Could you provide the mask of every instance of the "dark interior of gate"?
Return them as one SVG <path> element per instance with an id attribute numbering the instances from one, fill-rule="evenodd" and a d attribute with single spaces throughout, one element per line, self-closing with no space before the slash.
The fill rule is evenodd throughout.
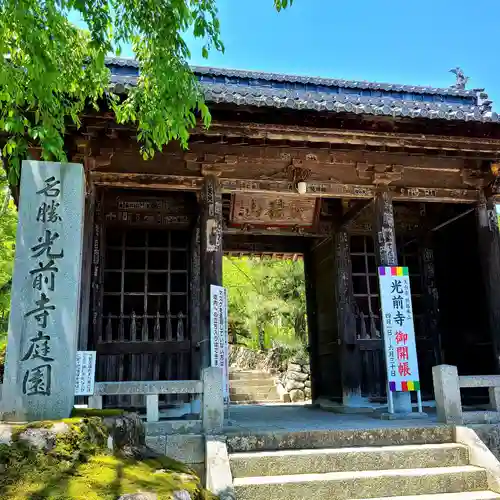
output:
<path id="1" fill-rule="evenodd" d="M 200 209 L 196 194 L 168 191 L 101 189 L 95 206 L 92 275 L 91 325 L 87 348 L 98 352 L 97 381 L 138 380 L 185 380 L 199 377 L 201 364 L 199 309 L 200 240 L 196 236 Z M 222 197 L 224 227 L 223 252 L 233 255 L 254 255 L 287 258 L 300 255 L 304 258 L 313 401 L 324 397 L 341 403 L 348 397 L 383 403 L 387 397 L 375 245 L 373 234 L 373 205 L 366 203 L 349 225 L 335 225 L 358 201 L 312 198 L 301 203 L 314 206 L 311 222 L 314 227 L 330 222 L 331 233 L 320 237 L 313 231 L 280 222 L 273 233 L 268 221 L 255 220 L 244 230 L 234 222 L 236 208 L 248 220 L 255 216 L 264 217 L 249 199 L 240 204 L 229 194 Z M 394 217 L 397 240 L 398 264 L 409 268 L 422 390 L 424 398 L 432 399 L 432 366 L 442 362 L 457 365 L 462 374 L 490 373 L 495 371 L 492 344 L 486 321 L 484 291 L 480 268 L 475 213 L 466 205 L 394 203 Z M 119 399 L 109 397 L 106 405 L 136 408 L 144 407 L 144 396 L 124 396 Z M 163 408 L 180 402 L 164 395 L 162 402 Z"/>

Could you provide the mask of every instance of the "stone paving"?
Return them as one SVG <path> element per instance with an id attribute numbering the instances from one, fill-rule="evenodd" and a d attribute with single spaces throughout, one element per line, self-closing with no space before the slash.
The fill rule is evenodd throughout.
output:
<path id="1" fill-rule="evenodd" d="M 226 416 L 225 431 L 291 431 L 355 429 L 369 429 L 415 427 L 431 427 L 439 425 L 433 408 L 424 408 L 428 415 L 426 418 L 413 419 L 381 420 L 381 412 L 377 411 L 368 413 L 340 414 L 322 410 L 307 404 L 263 404 L 261 405 L 248 405 L 242 406 L 231 405 Z"/>

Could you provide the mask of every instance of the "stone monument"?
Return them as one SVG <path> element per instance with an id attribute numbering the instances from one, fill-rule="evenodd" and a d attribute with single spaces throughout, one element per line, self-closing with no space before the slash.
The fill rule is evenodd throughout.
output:
<path id="1" fill-rule="evenodd" d="M 32 161 L 23 161 L 22 165 L 17 236 L 5 370 L 0 408 L 3 421 L 28 421 L 65 418 L 70 415 L 74 402 L 75 361 L 78 335 L 80 283 L 82 255 L 82 235 L 84 204 L 84 178 L 82 165 Z"/>

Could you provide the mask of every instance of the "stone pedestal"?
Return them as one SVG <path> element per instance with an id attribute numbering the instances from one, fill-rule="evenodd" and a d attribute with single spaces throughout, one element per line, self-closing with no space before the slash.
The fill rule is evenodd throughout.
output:
<path id="1" fill-rule="evenodd" d="M 432 372 L 438 421 L 449 424 L 463 424 L 463 419 L 458 371 L 456 366 L 448 365 L 439 365 L 432 368 Z"/>
<path id="2" fill-rule="evenodd" d="M 74 381 L 79 319 L 79 304 L 82 249 L 82 237 L 84 198 L 84 178 L 82 165 L 48 162 L 24 161 L 22 166 L 19 214 L 6 361 L 1 407 L 2 419 L 12 421 L 28 421 L 66 418 L 70 415 L 74 402 Z"/>

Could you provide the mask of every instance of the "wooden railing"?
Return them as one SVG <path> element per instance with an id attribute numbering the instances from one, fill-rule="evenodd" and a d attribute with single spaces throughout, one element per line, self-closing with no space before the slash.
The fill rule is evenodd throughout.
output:
<path id="1" fill-rule="evenodd" d="M 94 395 L 89 398 L 88 408 L 103 409 L 103 396 L 146 395 L 146 408 L 147 422 L 156 422 L 160 421 L 159 400 L 159 395 L 198 395 L 201 400 L 201 417 L 203 430 L 207 433 L 216 433 L 222 429 L 224 414 L 222 372 L 221 368 L 207 368 L 202 371 L 202 380 L 168 381 L 153 381 L 99 382 L 95 383 Z"/>
<path id="2" fill-rule="evenodd" d="M 457 367 L 450 365 L 440 365 L 433 367 L 433 379 L 438 421 L 450 424 L 479 423 L 485 423 L 500 422 L 500 375 L 459 376 Z M 463 411 L 460 388 L 488 388 L 490 403 L 489 408 L 481 411 Z"/>

